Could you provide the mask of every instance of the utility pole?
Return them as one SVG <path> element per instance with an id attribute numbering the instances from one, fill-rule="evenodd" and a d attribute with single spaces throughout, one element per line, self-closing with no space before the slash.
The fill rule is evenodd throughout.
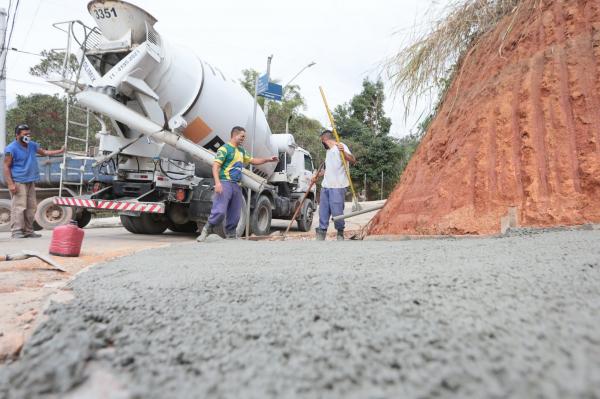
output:
<path id="1" fill-rule="evenodd" d="M 273 55 L 271 55 L 268 57 L 267 66 L 267 82 L 270 82 L 270 68 Z M 265 97 L 264 108 L 264 112 L 265 118 L 268 118 L 269 102 L 270 101 L 266 98 Z"/>
<path id="2" fill-rule="evenodd" d="M 381 175 L 381 183 L 380 196 L 380 200 L 383 200 L 383 189 L 384 175 L 382 170 Z"/>
<path id="3" fill-rule="evenodd" d="M 251 150 L 250 152 L 251 156 L 254 156 L 254 146 L 256 131 L 256 119 L 258 103 L 258 85 L 259 79 L 258 74 L 255 79 L 254 89 L 254 103 L 252 125 L 252 131 Z M 246 227 L 245 225 L 246 239 L 248 240 L 250 236 L 250 225 L 251 203 L 251 190 L 248 186 L 247 192 L 246 215 Z M 250 171 L 253 171 L 253 166 L 250 164 Z"/>
<path id="4" fill-rule="evenodd" d="M 7 22 L 7 12 L 5 8 L 0 8 L 0 36 L 2 39 L 2 43 L 0 55 L 0 66 L 2 69 L 0 72 L 0 151 L 3 153 L 6 146 L 6 140 L 7 136 L 6 127 L 6 70 L 5 66 L 8 49 L 7 48 L 6 38 Z"/>

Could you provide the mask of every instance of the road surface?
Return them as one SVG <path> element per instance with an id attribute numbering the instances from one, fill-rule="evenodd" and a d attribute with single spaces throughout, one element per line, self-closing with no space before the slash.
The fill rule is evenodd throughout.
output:
<path id="1" fill-rule="evenodd" d="M 221 398 L 413 398 L 436 397 L 465 398 L 497 397 L 594 398 L 600 390 L 600 231 L 593 230 L 525 232 L 502 238 L 433 239 L 400 241 L 325 242 L 305 241 L 265 242 L 227 241 L 214 238 L 203 244 L 187 243 L 142 252 L 93 267 L 69 284 L 74 299 L 51 306 L 46 319 L 26 344 L 20 359 L 0 369 L 0 397 Z"/>

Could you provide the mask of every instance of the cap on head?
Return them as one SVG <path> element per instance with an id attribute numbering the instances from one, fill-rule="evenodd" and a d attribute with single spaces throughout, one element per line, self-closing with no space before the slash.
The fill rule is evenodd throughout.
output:
<path id="1" fill-rule="evenodd" d="M 26 130 L 30 130 L 30 127 L 26 124 L 20 124 L 15 127 L 15 135 L 18 135 L 21 131 Z"/>

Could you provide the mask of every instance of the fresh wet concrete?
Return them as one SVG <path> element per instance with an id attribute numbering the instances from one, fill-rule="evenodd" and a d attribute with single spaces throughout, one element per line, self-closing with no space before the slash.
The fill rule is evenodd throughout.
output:
<path id="1" fill-rule="evenodd" d="M 448 240 L 334 242 L 295 241 L 257 242 L 218 240 L 202 244 L 193 243 L 146 251 L 94 267 L 71 282 L 75 299 L 49 308 L 48 317 L 25 346 L 20 359 L 0 369 L 0 398 L 82 397 L 142 398 L 317 398 L 524 397 L 595 397 L 600 388 L 600 230 L 551 232 L 500 238 Z"/>

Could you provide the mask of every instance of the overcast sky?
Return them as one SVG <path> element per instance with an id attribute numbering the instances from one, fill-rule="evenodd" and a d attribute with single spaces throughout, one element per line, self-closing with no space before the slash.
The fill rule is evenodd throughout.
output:
<path id="1" fill-rule="evenodd" d="M 431 0 L 305 0 L 301 1 L 269 0 L 244 1 L 240 0 L 198 1 L 169 0 L 135 0 L 130 2 L 143 8 L 157 18 L 156 30 L 162 35 L 191 49 L 201 58 L 218 67 L 229 77 L 239 79 L 242 69 L 250 67 L 265 72 L 267 56 L 273 54 L 271 77 L 286 83 L 307 64 L 314 61 L 316 65 L 304 71 L 293 82 L 299 85 L 307 103 L 305 114 L 328 126 L 327 118 L 318 89 L 320 85 L 324 87 L 331 108 L 347 101 L 361 90 L 361 82 L 366 76 L 375 79 L 381 74 L 383 61 L 409 39 L 415 27 L 421 28 L 429 22 L 426 15 L 432 4 Z M 11 46 L 20 50 L 37 53 L 44 49 L 65 47 L 66 35 L 50 26 L 54 22 L 79 19 L 90 25 L 94 22 L 87 12 L 87 0 L 20 0 Z M 7 66 L 7 103 L 13 102 L 17 95 L 37 92 L 50 93 L 58 92 L 54 87 L 28 74 L 29 67 L 37 63 L 40 57 L 10 51 Z M 393 121 L 392 134 L 402 136 L 414 130 L 419 111 L 414 112 L 405 124 L 403 106 L 400 100 L 392 101 L 392 93 L 387 91 L 386 111 Z M 0 0 L 0 6 L 8 8 L 9 0 Z"/>

